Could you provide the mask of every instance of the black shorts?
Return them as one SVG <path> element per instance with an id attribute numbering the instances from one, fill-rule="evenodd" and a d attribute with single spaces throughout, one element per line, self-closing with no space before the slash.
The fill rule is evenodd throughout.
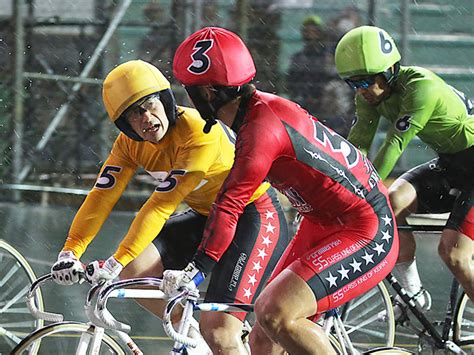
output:
<path id="1" fill-rule="evenodd" d="M 212 272 L 205 299 L 210 302 L 253 303 L 261 291 L 264 285 L 289 242 L 287 226 L 284 214 L 274 190 L 270 189 L 257 200 L 246 206 L 242 215 L 239 219 L 234 239 Z M 206 222 L 206 217 L 192 210 L 187 211 L 173 215 L 167 222 L 161 232 L 153 242 L 158 249 L 165 269 L 183 269 L 192 259 L 200 243 Z M 245 318 L 246 313 L 235 313 L 234 315 L 241 320 Z"/>
<path id="2" fill-rule="evenodd" d="M 451 212 L 446 227 L 451 229 L 460 231 L 474 239 L 474 173 L 474 163 L 470 163 L 474 160 L 474 149 L 471 148 L 458 154 L 448 155 L 440 155 L 440 157 L 418 166 L 408 171 L 400 177 L 413 185 L 417 193 L 417 213 L 442 213 Z"/>

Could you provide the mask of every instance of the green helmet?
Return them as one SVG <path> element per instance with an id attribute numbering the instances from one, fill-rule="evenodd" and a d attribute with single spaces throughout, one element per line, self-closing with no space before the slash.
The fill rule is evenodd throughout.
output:
<path id="1" fill-rule="evenodd" d="M 337 45 L 335 53 L 335 61 L 337 70 L 339 75 L 343 80 L 353 76 L 366 75 L 373 75 L 385 72 L 395 64 L 400 61 L 401 57 L 393 39 L 386 31 L 380 28 L 371 26 L 360 26 L 349 31 L 343 36 Z"/>

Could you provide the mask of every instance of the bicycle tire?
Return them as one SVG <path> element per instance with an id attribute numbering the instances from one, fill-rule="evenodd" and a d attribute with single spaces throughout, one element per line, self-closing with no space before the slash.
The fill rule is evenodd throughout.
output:
<path id="1" fill-rule="evenodd" d="M 33 281 L 37 279 L 33 270 L 23 255 L 7 242 L 4 240 L 0 239 L 0 259 L 2 267 L 0 270 L 0 317 L 4 326 L 0 328 L 2 336 L 0 339 L 0 353 L 8 353 L 20 342 L 22 337 L 26 336 L 33 331 L 44 326 L 44 321 L 36 319 L 30 314 L 26 306 L 25 297 Z M 40 311 L 44 310 L 43 298 L 40 290 L 38 290 L 35 296 L 35 302 L 37 307 Z M 36 354 L 37 348 L 32 348 L 30 354 Z M 15 307 L 22 302 L 24 305 L 23 309 Z"/>
<path id="2" fill-rule="evenodd" d="M 464 350 L 467 348 L 473 350 L 474 348 L 474 304 L 464 292 L 459 299 L 456 308 L 454 316 L 453 331 L 453 341 L 457 344 Z"/>
<path id="3" fill-rule="evenodd" d="M 70 321 L 53 323 L 35 331 L 22 340 L 12 351 L 11 355 L 22 355 L 29 354 L 28 349 L 33 346 L 38 342 L 40 343 L 39 353 L 44 354 L 74 354 L 77 346 L 72 340 L 79 339 L 83 333 L 87 333 L 93 336 L 93 326 L 88 324 Z M 115 339 L 104 333 L 100 354 L 106 354 L 125 355 L 126 353 L 120 344 Z M 105 344 L 106 349 L 103 348 Z"/>
<path id="4" fill-rule="evenodd" d="M 374 288 L 350 301 L 341 307 L 341 319 L 352 343 L 358 351 L 363 352 L 375 347 L 393 347 L 395 339 L 395 318 L 390 295 L 384 283 L 385 282 L 381 282 Z"/>

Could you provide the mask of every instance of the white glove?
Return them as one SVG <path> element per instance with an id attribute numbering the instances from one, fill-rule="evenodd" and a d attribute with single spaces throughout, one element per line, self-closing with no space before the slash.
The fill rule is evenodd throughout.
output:
<path id="1" fill-rule="evenodd" d="M 71 285 L 77 283 L 81 280 L 81 275 L 84 274 L 84 269 L 83 265 L 75 256 L 72 251 L 61 251 L 58 256 L 58 258 L 51 268 L 51 273 L 53 280 L 57 283 L 61 285 Z"/>
<path id="2" fill-rule="evenodd" d="M 176 295 L 183 290 L 196 290 L 198 285 L 205 279 L 205 274 L 196 268 L 195 264 L 192 262 L 183 270 L 164 270 L 163 277 L 161 289 L 168 297 L 172 297 Z"/>
<path id="3" fill-rule="evenodd" d="M 87 265 L 85 275 L 88 281 L 92 283 L 92 284 L 96 284 L 102 281 L 109 281 L 115 279 L 119 275 L 123 268 L 123 266 L 112 256 L 105 261 L 96 260 L 92 262 Z"/>

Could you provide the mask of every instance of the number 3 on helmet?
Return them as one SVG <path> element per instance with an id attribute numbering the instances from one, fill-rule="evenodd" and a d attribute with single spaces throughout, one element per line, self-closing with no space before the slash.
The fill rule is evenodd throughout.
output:
<path id="1" fill-rule="evenodd" d="M 255 65 L 249 51 L 241 39 L 234 33 L 225 29 L 216 27 L 206 27 L 189 36 L 178 48 L 175 54 L 173 65 L 173 72 L 175 77 L 185 86 L 202 86 L 206 85 L 221 86 L 240 86 L 252 80 L 256 73 Z"/>
<path id="2" fill-rule="evenodd" d="M 242 85 L 249 83 L 254 77 L 256 73 L 255 65 L 249 51 L 241 39 L 234 33 L 219 27 L 208 27 L 200 30 L 188 37 L 178 48 L 175 54 L 173 65 L 174 76 L 185 86 L 187 92 L 201 116 L 206 122 L 203 132 L 207 133 L 216 122 L 218 110 L 241 94 Z M 211 85 L 216 97 L 210 98 L 206 97 L 198 87 Z"/>

